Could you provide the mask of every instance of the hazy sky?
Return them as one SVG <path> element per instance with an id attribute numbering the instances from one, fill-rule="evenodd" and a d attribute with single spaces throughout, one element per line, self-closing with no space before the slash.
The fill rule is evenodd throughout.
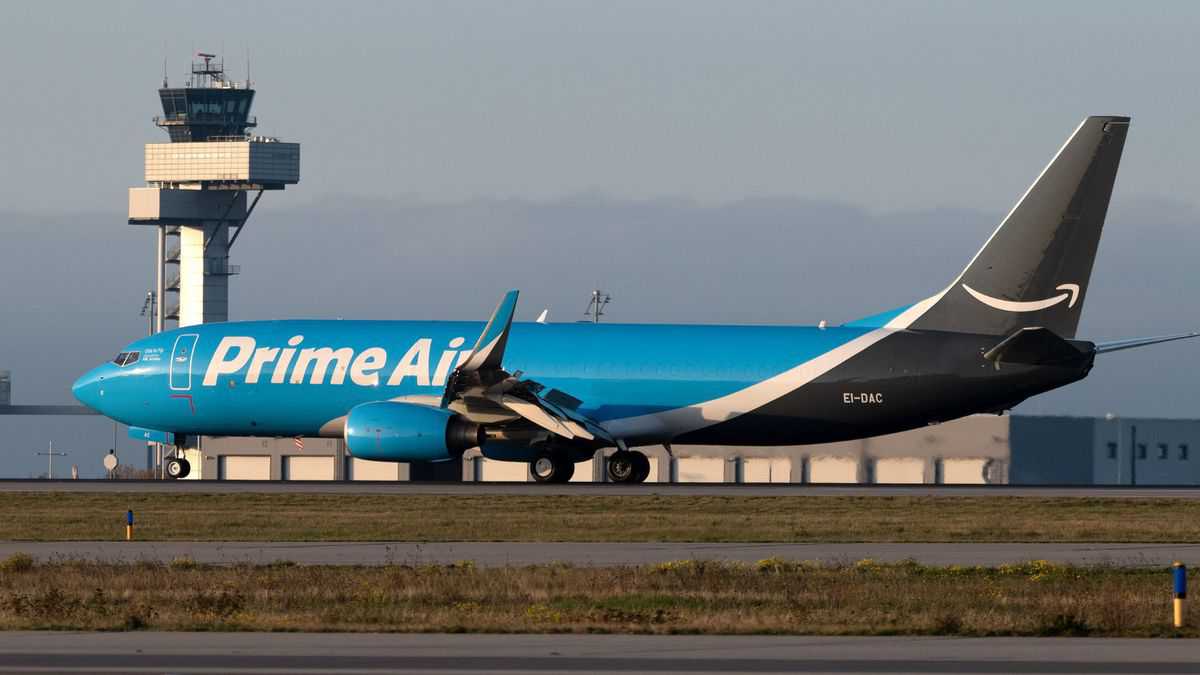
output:
<path id="1" fill-rule="evenodd" d="M 167 138 L 152 125 L 164 60 L 171 83 L 181 83 L 193 50 L 224 51 L 228 70 L 241 79 L 250 48 L 260 132 L 302 142 L 302 184 L 266 198 L 234 252 L 233 318 L 314 316 L 484 318 L 504 288 L 521 287 L 526 319 L 548 306 L 562 320 L 577 320 L 597 282 L 615 293 L 612 320 L 780 323 L 846 320 L 923 297 L 955 275 L 1084 115 L 1117 113 L 1135 117 L 1080 332 L 1102 340 L 1200 328 L 1195 298 L 1200 237 L 1195 188 L 1200 169 L 1200 90 L 1196 86 L 1198 3 L 791 3 L 616 2 L 478 3 L 156 3 L 28 3 L 6 7 L 0 29 L 4 102 L 0 116 L 0 367 L 14 370 L 16 402 L 69 402 L 68 382 L 144 330 L 137 311 L 151 278 L 152 235 L 123 223 L 127 188 L 142 183 L 142 144 Z M 1029 402 L 1021 412 L 1196 416 L 1196 344 L 1111 356 L 1083 383 Z M 101 422 L 0 419 L 0 475 L 23 475 L 42 468 L 31 452 L 51 439 L 75 448 L 80 466 L 96 468 L 112 434 Z"/>
<path id="2" fill-rule="evenodd" d="M 948 206 L 1002 209 L 1085 114 L 1132 114 L 1136 120 L 1121 179 L 1125 194 L 1189 196 L 1199 173 L 1195 30 L 1200 24 L 1200 4 L 1105 2 L 650 2 L 206 3 L 157 1 L 144 3 L 22 3 L 6 6 L 0 36 L 5 62 L 0 189 L 8 208 L 123 209 L 125 188 L 141 179 L 141 142 L 166 138 L 151 125 L 164 58 L 171 81 L 180 83 L 194 50 L 224 51 L 228 70 L 242 78 L 250 48 L 262 131 L 304 143 L 304 183 L 287 199 L 292 205 L 344 194 L 453 200 L 478 196 L 549 198 L 591 190 L 618 197 L 678 196 L 713 202 L 763 195 L 834 199 L 878 209 Z"/>

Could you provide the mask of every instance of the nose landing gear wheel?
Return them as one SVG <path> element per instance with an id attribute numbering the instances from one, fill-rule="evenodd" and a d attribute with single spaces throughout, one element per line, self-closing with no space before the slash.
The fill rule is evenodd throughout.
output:
<path id="1" fill-rule="evenodd" d="M 168 477 L 174 479 L 181 479 L 186 477 L 190 472 L 190 464 L 186 459 L 180 458 L 171 458 L 166 461 L 165 468 L 165 472 Z"/>
<path id="2" fill-rule="evenodd" d="M 567 483 L 573 475 L 575 466 L 573 462 L 562 456 L 548 454 L 540 456 L 530 463 L 531 473 L 536 483 Z"/>
<path id="3" fill-rule="evenodd" d="M 616 483 L 641 483 L 649 476 L 650 468 L 649 460 L 642 452 L 622 450 L 614 453 L 609 457 L 606 468 L 609 480 Z"/>

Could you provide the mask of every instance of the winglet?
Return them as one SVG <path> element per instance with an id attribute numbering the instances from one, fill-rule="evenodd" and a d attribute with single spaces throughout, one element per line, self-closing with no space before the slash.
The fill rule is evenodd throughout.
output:
<path id="1" fill-rule="evenodd" d="M 542 312 L 536 320 L 536 323 L 542 324 L 546 324 L 548 320 L 548 316 L 549 308 L 542 310 Z"/>
<path id="2" fill-rule="evenodd" d="M 503 297 L 477 341 L 470 356 L 458 369 L 464 372 L 477 371 L 483 369 L 500 369 L 518 297 L 519 291 L 511 290 Z"/>

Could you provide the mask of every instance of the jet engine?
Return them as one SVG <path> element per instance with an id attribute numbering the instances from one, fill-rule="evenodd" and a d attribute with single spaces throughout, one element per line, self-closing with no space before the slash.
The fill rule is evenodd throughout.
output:
<path id="1" fill-rule="evenodd" d="M 371 460 L 404 462 L 413 461 L 435 461 L 457 458 L 466 449 L 480 445 L 482 438 L 482 427 L 447 409 L 402 402 L 380 401 L 361 404 L 351 409 L 346 421 L 344 435 L 349 453 L 354 457 Z"/>

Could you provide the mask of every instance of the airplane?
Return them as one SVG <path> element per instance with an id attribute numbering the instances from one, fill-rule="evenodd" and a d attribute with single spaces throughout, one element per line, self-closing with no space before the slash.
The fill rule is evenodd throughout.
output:
<path id="1" fill-rule="evenodd" d="M 611 448 L 605 469 L 610 482 L 644 482 L 651 469 L 640 447 L 700 444 L 767 446 L 824 443 L 898 432 L 978 413 L 1001 413 L 1032 396 L 1084 379 L 1099 354 L 1199 336 L 1197 332 L 1096 344 L 1075 336 L 1130 120 L 1120 116 L 1093 116 L 1081 123 L 961 273 L 942 290 L 920 301 L 838 326 L 763 326 L 513 322 L 518 292 L 508 291 L 486 322 L 294 320 L 233 322 L 181 327 L 134 341 L 110 361 L 81 376 L 72 389 L 82 403 L 145 434 L 339 437 L 352 457 L 399 462 L 452 461 L 473 447 L 490 459 L 529 463 L 535 481 L 555 483 L 571 479 L 575 464 Z M 166 465 L 168 475 L 181 478 L 191 471 L 183 457 L 174 457 Z"/>

